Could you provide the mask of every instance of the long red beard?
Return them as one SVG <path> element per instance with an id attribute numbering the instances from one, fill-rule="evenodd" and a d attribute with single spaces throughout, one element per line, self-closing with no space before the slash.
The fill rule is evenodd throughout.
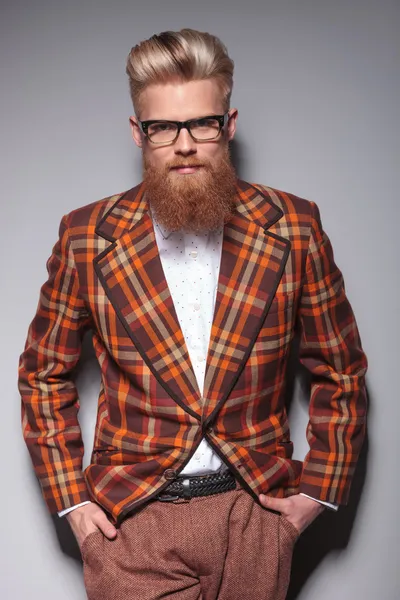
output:
<path id="1" fill-rule="evenodd" d="M 223 155 L 216 163 L 194 157 L 181 158 L 177 156 L 175 160 L 166 164 L 161 168 L 152 166 L 143 155 L 144 177 L 147 197 L 157 222 L 168 231 L 180 230 L 198 232 L 213 231 L 231 220 L 235 209 L 236 184 L 237 178 L 230 158 L 228 145 Z M 191 166 L 204 165 L 199 171 L 192 174 L 179 174 L 170 171 L 171 167 L 179 165 Z"/>

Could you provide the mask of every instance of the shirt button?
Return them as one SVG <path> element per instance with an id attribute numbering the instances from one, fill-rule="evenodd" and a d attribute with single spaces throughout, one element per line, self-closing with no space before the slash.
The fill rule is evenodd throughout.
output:
<path id="1" fill-rule="evenodd" d="M 176 471 L 173 469 L 169 468 L 164 471 L 164 478 L 168 480 L 171 480 L 176 478 L 177 476 Z"/>
<path id="2" fill-rule="evenodd" d="M 195 311 L 199 311 L 201 307 L 202 306 L 198 303 L 195 303 L 194 305 L 194 309 Z"/>
<path id="3" fill-rule="evenodd" d="M 193 250 L 189 252 L 190 256 L 194 258 L 196 258 L 198 256 L 198 252 L 195 250 Z"/>
<path id="4" fill-rule="evenodd" d="M 203 362 L 205 360 L 204 356 L 198 356 L 197 359 L 199 362 Z"/>

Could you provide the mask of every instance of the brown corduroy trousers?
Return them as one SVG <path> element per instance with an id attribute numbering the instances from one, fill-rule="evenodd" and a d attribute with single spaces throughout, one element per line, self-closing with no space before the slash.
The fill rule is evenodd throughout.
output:
<path id="1" fill-rule="evenodd" d="M 258 505 L 246 490 L 237 485 L 235 490 L 208 496 L 170 502 L 152 501 L 123 521 L 115 539 L 109 541 L 99 530 L 90 534 L 83 541 L 82 550 L 85 584 L 89 600 L 157 600 L 161 599 L 194 600 L 284 600 L 288 589 L 293 548 L 298 536 L 297 529 L 282 516 Z"/>

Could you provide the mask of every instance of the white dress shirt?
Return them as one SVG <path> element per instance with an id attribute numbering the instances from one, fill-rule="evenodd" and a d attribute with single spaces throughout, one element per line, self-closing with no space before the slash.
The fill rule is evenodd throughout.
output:
<path id="1" fill-rule="evenodd" d="M 222 247 L 223 227 L 214 232 L 199 234 L 178 232 L 168 233 L 155 222 L 154 229 L 163 269 L 186 343 L 201 395 L 203 395 L 204 380 L 207 355 L 215 304 Z M 194 454 L 179 475 L 200 475 L 229 469 L 213 450 L 204 437 Z"/>
<path id="2" fill-rule="evenodd" d="M 153 215 L 155 237 L 163 269 L 177 315 L 186 343 L 201 395 L 203 391 L 206 361 L 216 298 L 223 238 L 223 227 L 213 232 L 198 234 L 180 231 L 167 232 L 156 222 Z M 204 437 L 192 457 L 179 475 L 180 477 L 204 474 L 227 470 L 227 466 L 214 451 Z M 306 496 L 336 510 L 338 506 Z M 57 513 L 62 516 L 86 502 Z"/>

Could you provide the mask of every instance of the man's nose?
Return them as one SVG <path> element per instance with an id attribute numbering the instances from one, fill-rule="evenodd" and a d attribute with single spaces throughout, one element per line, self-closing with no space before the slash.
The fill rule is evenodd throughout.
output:
<path id="1" fill-rule="evenodd" d="M 197 152 L 197 145 L 190 135 L 188 129 L 182 128 L 176 141 L 174 145 L 174 150 L 175 154 L 189 155 Z"/>

